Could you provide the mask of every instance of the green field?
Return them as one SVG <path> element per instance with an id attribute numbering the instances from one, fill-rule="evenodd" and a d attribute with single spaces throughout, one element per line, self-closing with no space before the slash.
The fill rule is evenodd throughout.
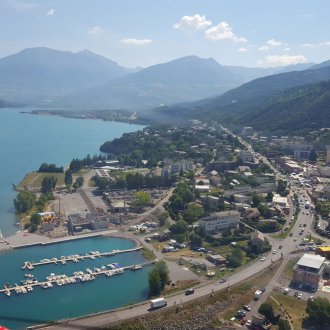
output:
<path id="1" fill-rule="evenodd" d="M 32 172 L 27 174 L 17 187 L 19 189 L 25 189 L 23 188 L 27 187 L 30 189 L 40 189 L 42 181 L 44 177 L 55 177 L 57 180 L 57 187 L 65 186 L 64 181 L 64 173 L 46 173 Z"/>

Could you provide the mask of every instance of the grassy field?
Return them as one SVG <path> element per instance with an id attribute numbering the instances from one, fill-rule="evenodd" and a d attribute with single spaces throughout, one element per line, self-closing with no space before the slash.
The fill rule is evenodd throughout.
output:
<path id="1" fill-rule="evenodd" d="M 32 172 L 27 174 L 17 187 L 19 189 L 24 189 L 24 187 L 28 187 L 31 189 L 39 189 L 41 186 L 42 181 L 44 177 L 55 177 L 57 180 L 57 187 L 65 186 L 64 183 L 64 173 L 46 173 Z"/>
<path id="2" fill-rule="evenodd" d="M 282 314 L 287 314 L 294 330 L 298 330 L 302 329 L 302 321 L 307 317 L 306 310 L 307 302 L 303 300 L 300 300 L 295 297 L 283 294 L 282 292 L 274 291 L 271 295 L 274 299 L 269 298 L 266 302 L 272 304 L 275 311 L 278 311 Z M 278 306 L 277 302 L 280 304 Z"/>

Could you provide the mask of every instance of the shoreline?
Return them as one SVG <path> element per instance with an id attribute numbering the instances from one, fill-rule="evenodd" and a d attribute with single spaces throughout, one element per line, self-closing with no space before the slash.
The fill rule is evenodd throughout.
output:
<path id="1" fill-rule="evenodd" d="M 18 232 L 15 234 L 4 238 L 0 246 L 0 252 L 6 251 L 14 249 L 19 249 L 27 247 L 38 246 L 45 246 L 53 244 L 63 243 L 64 242 L 78 240 L 88 238 L 102 236 L 117 237 L 119 236 L 113 235 L 119 231 L 112 229 L 114 230 L 109 230 L 100 232 L 100 231 L 92 233 L 88 233 L 79 235 L 72 236 L 68 236 L 56 238 L 51 238 L 44 236 L 36 234 L 23 232 Z M 133 241 L 137 244 L 137 241 L 129 238 L 126 238 Z M 125 237 L 119 237 L 124 239 Z"/>

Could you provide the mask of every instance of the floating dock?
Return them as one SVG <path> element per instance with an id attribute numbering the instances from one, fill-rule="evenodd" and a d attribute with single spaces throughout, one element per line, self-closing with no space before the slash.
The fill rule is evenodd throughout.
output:
<path id="1" fill-rule="evenodd" d="M 40 266 L 52 264 L 66 264 L 66 262 L 78 262 L 81 260 L 85 260 L 86 258 L 90 259 L 94 259 L 97 257 L 106 257 L 111 256 L 122 253 L 127 253 L 137 251 L 142 249 L 144 247 L 140 246 L 135 248 L 123 250 L 113 250 L 109 252 L 90 251 L 90 252 L 84 255 L 75 254 L 75 255 L 66 256 L 62 256 L 59 258 L 43 259 L 38 262 L 35 262 L 25 261 L 22 266 L 21 269 L 26 269 L 31 270 L 35 267 Z"/>

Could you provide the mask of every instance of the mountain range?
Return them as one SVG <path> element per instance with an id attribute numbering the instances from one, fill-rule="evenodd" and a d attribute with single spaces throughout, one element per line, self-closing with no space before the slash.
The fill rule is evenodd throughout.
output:
<path id="1" fill-rule="evenodd" d="M 155 113 L 161 117 L 173 121 L 182 120 L 188 118 L 194 118 L 214 120 L 232 127 L 252 126 L 258 130 L 273 132 L 297 133 L 330 126 L 330 110 L 328 105 L 330 100 L 330 60 L 304 70 L 278 74 L 256 79 L 217 97 L 164 108 L 158 108 Z"/>
<path id="2" fill-rule="evenodd" d="M 7 100 L 33 105 L 68 108 L 100 109 L 104 108 L 129 109 L 145 109 L 163 105 L 192 101 L 218 95 L 256 78 L 273 74 L 281 70 L 288 71 L 305 69 L 311 66 L 311 63 L 280 68 L 249 68 L 221 65 L 212 58 L 204 59 L 194 56 L 189 56 L 142 69 L 131 69 L 125 68 L 106 58 L 86 50 L 75 53 L 55 50 L 40 47 L 26 49 L 16 54 L 0 59 L 0 98 Z"/>

